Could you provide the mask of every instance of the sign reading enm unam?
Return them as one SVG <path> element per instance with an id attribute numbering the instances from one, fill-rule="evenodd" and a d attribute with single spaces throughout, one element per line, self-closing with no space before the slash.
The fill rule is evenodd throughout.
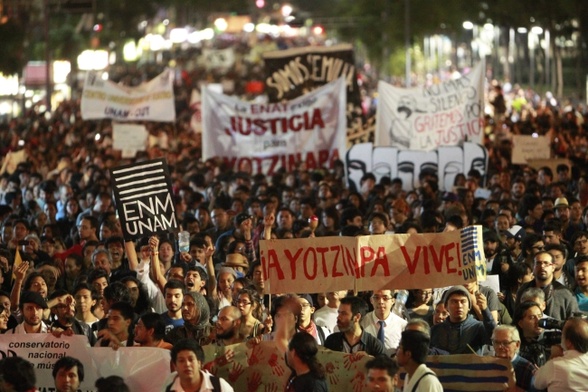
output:
<path id="1" fill-rule="evenodd" d="M 176 214 L 171 192 L 171 181 L 167 164 L 165 160 L 159 159 L 118 167 L 110 170 L 115 200 L 125 239 L 130 240 L 147 235 L 171 231 L 177 228 Z"/>

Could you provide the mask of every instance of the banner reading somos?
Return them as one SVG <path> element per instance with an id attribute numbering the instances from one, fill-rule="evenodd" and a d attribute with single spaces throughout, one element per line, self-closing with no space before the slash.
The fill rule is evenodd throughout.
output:
<path id="1" fill-rule="evenodd" d="M 150 81 L 135 87 L 122 86 L 109 81 L 104 81 L 94 72 L 89 72 L 86 77 L 81 100 L 81 113 L 84 120 L 108 118 L 119 121 L 150 121 L 171 122 L 175 121 L 175 109 L 173 87 L 173 72 L 167 70 Z"/>
<path id="2" fill-rule="evenodd" d="M 303 239 L 269 240 L 260 242 L 261 261 L 266 282 L 266 289 L 271 294 L 288 292 L 301 293 L 314 293 L 353 289 L 359 291 L 367 291 L 386 288 L 395 289 L 409 289 L 442 287 L 481 280 L 485 280 L 486 272 L 485 258 L 483 253 L 482 226 L 470 226 L 459 231 L 433 234 L 401 234 L 349 237 L 323 237 Z"/>
<path id="3" fill-rule="evenodd" d="M 375 141 L 376 146 L 389 146 L 412 150 L 430 151 L 442 146 L 454 146 L 466 141 L 482 144 L 483 130 L 484 65 L 482 61 L 466 75 L 456 79 L 429 86 L 413 88 L 399 88 L 382 81 L 378 83 L 379 102 L 378 102 Z"/>
<path id="4" fill-rule="evenodd" d="M 202 96 L 202 115 L 203 121 L 202 148 L 203 160 L 213 157 L 222 157 L 231 169 L 248 171 L 249 167 L 256 173 L 271 175 L 279 168 L 284 168 L 289 172 L 294 171 L 300 162 L 305 162 L 308 169 L 323 167 L 332 167 L 333 162 L 343 156 L 346 147 L 345 80 L 340 78 L 306 95 L 287 102 L 263 104 L 245 102 L 204 88 Z"/>

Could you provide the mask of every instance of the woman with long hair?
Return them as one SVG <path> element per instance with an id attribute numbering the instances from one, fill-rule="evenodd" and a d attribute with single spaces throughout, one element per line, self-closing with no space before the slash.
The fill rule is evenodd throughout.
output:
<path id="1" fill-rule="evenodd" d="M 325 372 L 323 367 L 317 359 L 318 345 L 314 337 L 306 332 L 296 332 L 288 344 L 288 351 L 286 357 L 286 361 L 292 372 L 286 388 L 286 392 L 328 392 L 328 384 L 325 378 Z"/>
<path id="2" fill-rule="evenodd" d="M 247 288 L 240 291 L 234 303 L 234 306 L 238 307 L 242 315 L 240 333 L 248 339 L 257 337 L 259 335 L 263 334 L 265 327 L 261 320 L 263 319 L 262 312 L 263 311 L 261 301 L 256 291 Z"/>

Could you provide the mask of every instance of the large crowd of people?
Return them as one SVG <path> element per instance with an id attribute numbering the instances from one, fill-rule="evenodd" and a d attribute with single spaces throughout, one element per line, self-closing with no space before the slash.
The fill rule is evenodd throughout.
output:
<path id="1" fill-rule="evenodd" d="M 324 370 L 315 358 L 318 346 L 349 353 L 363 351 L 375 357 L 366 367 L 366 390 L 394 390 L 399 365 L 406 369 L 405 390 L 443 390 L 433 372 L 425 364 L 426 356 L 475 353 L 511 359 L 521 390 L 579 390 L 588 384 L 588 323 L 581 312 L 588 312 L 588 174 L 585 163 L 588 144 L 585 113 L 545 101 L 520 88 L 496 86 L 490 93 L 494 113 L 487 116 L 487 141 L 490 163 L 485 177 L 475 170 L 456 176 L 454 188 L 441 192 L 436 173 L 422 172 L 418 189 L 405 190 L 401 180 L 365 174 L 358 192 L 348 189 L 343 171 L 333 167 L 308 171 L 302 161 L 297 172 L 279 171 L 271 177 L 234 170 L 218 159 L 200 160 L 200 138 L 189 129 L 188 94 L 178 94 L 178 121 L 174 124 L 147 123 L 150 146 L 130 160 L 113 148 L 110 121 L 83 121 L 76 101 L 62 102 L 51 115 L 33 110 L 0 126 L 2 155 L 25 150 L 26 158 L 0 176 L 0 329 L 4 333 L 41 333 L 85 335 L 89 345 L 101 347 L 142 346 L 169 350 L 178 375 L 163 390 L 232 390 L 230 384 L 201 369 L 204 359 L 201 346 L 273 341 L 284 351 L 292 373 L 286 391 L 327 391 Z M 483 242 L 488 274 L 498 275 L 499 291 L 479 283 L 441 288 L 424 287 L 410 291 L 402 313 L 402 291 L 374 287 L 370 292 L 289 293 L 269 299 L 259 258 L 259 240 L 345 235 L 350 236 L 395 233 L 431 233 L 460 229 L 473 223 L 484 226 Z M 176 232 L 126 241 L 113 203 L 109 169 L 119 165 L 164 156 L 170 168 L 177 221 L 190 236 L 188 251 L 179 252 Z M 549 136 L 554 155 L 569 159 L 570 164 L 538 168 L 510 164 L 511 134 L 534 133 Z M 83 365 L 73 357 L 56 364 L 53 371 L 57 386 L 61 379 L 83 379 Z M 27 367 L 13 359 L 0 361 L 0 383 L 10 383 L 10 369 Z M 475 197 L 478 188 L 488 188 L 488 198 Z M 118 383 L 122 381 L 101 379 L 100 383 Z"/>

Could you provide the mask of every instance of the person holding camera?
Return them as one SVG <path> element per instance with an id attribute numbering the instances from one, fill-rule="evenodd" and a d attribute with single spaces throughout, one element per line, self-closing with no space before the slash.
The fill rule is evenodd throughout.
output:
<path id="1" fill-rule="evenodd" d="M 561 344 L 563 348 L 563 353 L 559 352 L 552 352 L 551 358 L 545 365 L 538 369 L 535 375 L 534 386 L 538 389 L 546 389 L 550 392 L 553 391 L 576 391 L 585 390 L 588 383 L 588 374 L 586 370 L 588 367 L 588 321 L 583 318 L 574 317 L 566 321 L 562 331 Z"/>
<path id="2" fill-rule="evenodd" d="M 537 366 L 541 366 L 545 364 L 550 355 L 552 346 L 558 344 L 559 338 L 559 331 L 553 331 L 547 332 L 542 328 L 541 323 L 543 319 L 543 315 L 541 307 L 537 302 L 529 301 L 525 301 L 518 306 L 514 318 L 513 323 L 517 328 L 521 337 L 521 343 L 519 355 Z"/>

